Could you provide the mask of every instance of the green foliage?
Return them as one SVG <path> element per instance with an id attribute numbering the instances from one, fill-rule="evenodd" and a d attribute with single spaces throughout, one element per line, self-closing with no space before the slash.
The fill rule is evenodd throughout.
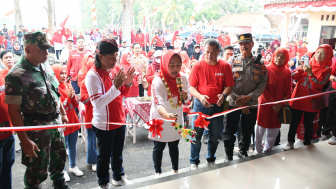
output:
<path id="1" fill-rule="evenodd" d="M 195 18 L 196 21 L 203 21 L 203 15 L 208 22 L 212 19 L 218 20 L 216 19 L 218 19 L 226 14 L 232 14 L 246 12 L 258 12 L 263 10 L 262 1 L 263 0 L 212 0 L 210 4 L 207 0 L 201 4 L 201 10 L 196 13 Z"/>
<path id="2" fill-rule="evenodd" d="M 197 12 L 195 15 L 195 20 L 198 21 L 204 21 L 203 18 L 204 15 L 204 18 L 208 21 L 212 20 L 210 19 L 215 19 L 215 20 L 219 19 L 222 15 L 217 10 L 213 8 L 208 8 L 210 9 L 202 9 L 202 10 Z"/>
<path id="3" fill-rule="evenodd" d="M 162 20 L 165 27 L 172 29 L 177 29 L 181 26 L 188 25 L 192 16 L 195 11 L 194 20 L 203 22 L 203 15 L 208 22 L 212 18 L 217 19 L 226 14 L 246 12 L 255 12 L 263 10 L 262 1 L 264 0 L 218 0 L 204 1 L 200 4 L 201 9 L 196 11 L 195 10 L 195 1 L 191 0 L 135 0 L 133 7 L 133 29 L 142 28 L 143 24 L 144 16 L 146 17 L 146 31 L 152 30 L 154 28 L 162 28 Z M 99 28 L 103 28 L 114 27 L 121 28 L 122 22 L 122 12 L 123 8 L 122 4 L 123 0 L 96 0 L 96 10 L 98 25 Z M 83 23 L 82 24 L 84 28 L 92 28 L 91 11 L 93 4 L 93 0 L 81 0 L 80 3 Z M 156 8 L 157 10 L 155 14 L 149 18 L 148 17 Z"/>

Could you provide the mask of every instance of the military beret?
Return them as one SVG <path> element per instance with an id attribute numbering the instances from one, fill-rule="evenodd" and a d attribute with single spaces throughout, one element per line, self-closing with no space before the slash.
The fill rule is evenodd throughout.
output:
<path id="1" fill-rule="evenodd" d="M 53 47 L 46 39 L 46 34 L 39 31 L 35 31 L 37 32 L 29 32 L 25 34 L 24 35 L 24 44 L 27 45 L 35 45 L 39 47 L 41 49 L 48 49 Z"/>

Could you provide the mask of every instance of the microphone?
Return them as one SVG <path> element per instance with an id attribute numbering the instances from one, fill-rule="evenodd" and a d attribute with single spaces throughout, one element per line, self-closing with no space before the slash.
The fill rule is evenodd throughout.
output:
<path id="1" fill-rule="evenodd" d="M 183 97 L 181 94 L 183 85 L 182 84 L 181 78 L 179 77 L 177 77 L 176 80 L 177 86 L 180 93 L 180 97 L 182 101 L 183 104 L 185 104 Z"/>

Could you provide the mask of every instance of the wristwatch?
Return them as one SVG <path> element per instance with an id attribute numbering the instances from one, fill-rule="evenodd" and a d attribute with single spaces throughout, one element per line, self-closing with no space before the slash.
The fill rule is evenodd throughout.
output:
<path id="1" fill-rule="evenodd" d="M 126 87 L 131 87 L 132 86 L 132 82 L 128 85 L 125 84 Z"/>
<path id="2" fill-rule="evenodd" d="M 222 95 L 224 96 L 224 100 L 226 100 L 227 96 L 224 92 Z"/>

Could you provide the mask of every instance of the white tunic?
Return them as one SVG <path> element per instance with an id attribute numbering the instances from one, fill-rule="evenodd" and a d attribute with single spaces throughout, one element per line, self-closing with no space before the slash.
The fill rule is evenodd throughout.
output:
<path id="1" fill-rule="evenodd" d="M 180 115 L 178 118 L 178 122 L 181 126 L 182 125 L 184 124 L 183 115 L 183 105 L 177 108 L 176 109 L 172 107 L 168 98 L 168 92 L 165 86 L 165 85 L 160 77 L 154 77 L 152 84 L 151 93 L 152 91 L 152 104 L 150 112 L 150 120 L 154 119 L 155 118 L 164 118 L 159 114 L 158 109 L 159 105 L 160 105 L 164 106 L 168 113 L 176 113 Z M 150 131 L 149 136 L 149 138 L 156 141 L 163 142 L 170 142 L 175 141 L 181 138 L 181 136 L 172 124 L 172 122 L 170 122 L 164 121 L 163 127 L 163 131 L 161 131 L 161 138 L 156 137 L 152 137 L 152 133 Z M 190 94 L 189 91 L 189 83 L 187 79 L 186 75 L 180 72 L 183 88 L 184 90 L 188 91 L 188 94 Z M 178 96 L 172 98 L 173 104 L 177 105 Z M 190 95 L 188 95 L 188 97 L 189 98 L 184 100 L 186 101 L 190 99 Z"/>

